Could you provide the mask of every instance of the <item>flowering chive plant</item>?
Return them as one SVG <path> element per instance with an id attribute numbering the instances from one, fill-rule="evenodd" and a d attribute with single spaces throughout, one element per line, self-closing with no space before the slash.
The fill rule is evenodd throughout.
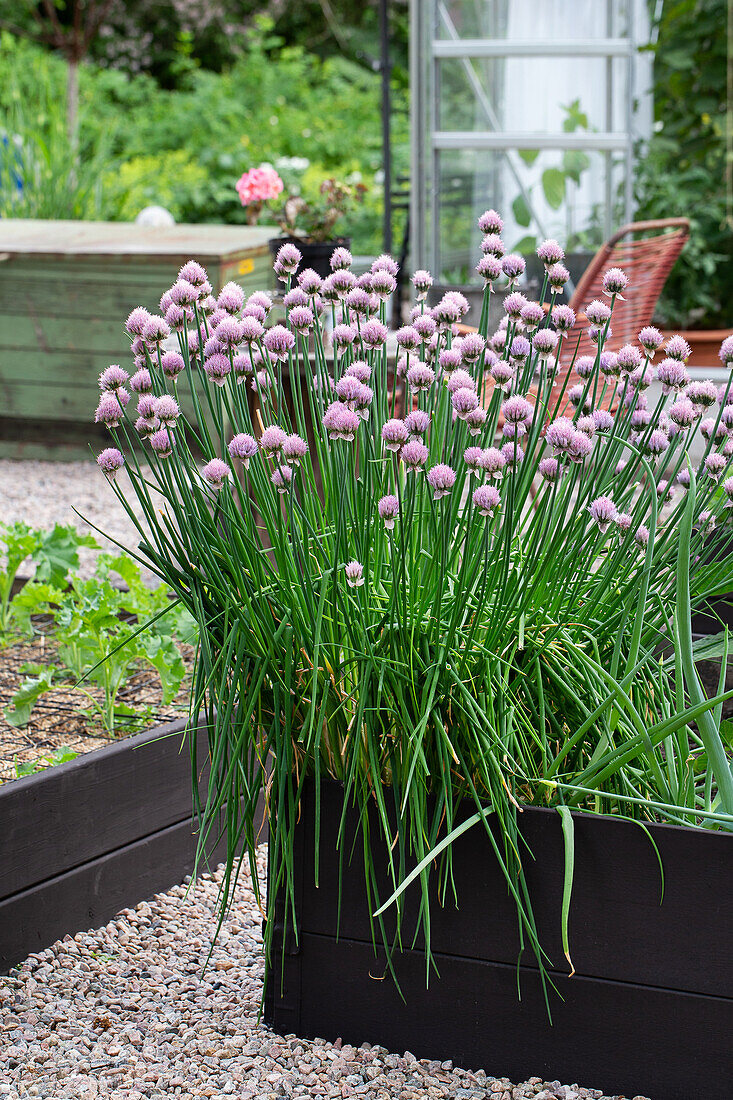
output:
<path id="1" fill-rule="evenodd" d="M 538 304 L 515 291 L 505 298 L 505 322 L 488 333 L 489 299 L 502 269 L 480 262 L 486 285 L 478 334 L 455 334 L 468 306 L 461 294 L 448 293 L 431 312 L 424 302 L 429 273 L 416 273 L 417 303 L 389 353 L 385 317 L 398 265 L 382 255 L 357 282 L 346 249 L 336 249 L 329 278 L 298 270 L 300 252 L 285 243 L 274 266 L 286 290 L 284 323 L 273 323 L 271 299 L 228 285 L 215 299 L 204 269 L 190 261 L 162 300 L 163 317 L 136 308 L 127 320 L 135 374 L 116 366 L 103 373 L 97 419 L 109 427 L 112 444 L 98 458 L 102 471 L 140 532 L 139 556 L 156 570 L 198 622 L 201 636 L 191 708 L 190 737 L 208 736 L 211 764 L 209 798 L 200 809 L 202 847 L 225 815 L 228 846 L 223 902 L 230 898 L 243 845 L 254 860 L 257 803 L 263 792 L 270 811 L 270 915 L 278 889 L 292 902 L 294 829 L 305 775 L 342 782 L 345 800 L 375 805 L 381 833 L 364 839 L 373 902 L 370 850 L 383 844 L 394 888 L 391 898 L 375 896 L 378 913 L 415 877 L 448 885 L 459 803 L 473 805 L 467 824 L 486 828 L 517 904 L 523 934 L 546 974 L 520 858 L 521 806 L 558 806 L 572 829 L 567 808 L 728 828 L 733 825 L 733 776 L 719 728 L 719 700 L 705 700 L 695 669 L 689 612 L 731 586 L 730 567 L 708 565 L 711 541 L 729 547 L 733 504 L 733 409 L 731 388 L 688 379 L 685 341 L 644 328 L 638 341 L 614 351 L 607 347 L 616 300 L 634 292 L 620 269 L 607 272 L 604 301 L 588 304 L 597 352 L 577 364 L 578 385 L 568 384 L 577 319 L 547 274 Z M 480 224 L 500 252 L 501 219 L 489 210 Z M 646 390 L 655 374 L 665 383 L 653 408 Z M 698 437 L 705 454 L 695 470 L 687 456 Z M 333 322 L 333 348 L 326 350 L 325 316 Z M 720 360 L 733 363 L 733 340 L 725 341 Z M 286 401 L 286 379 L 305 378 Z M 428 945 L 430 910 L 421 910 Z M 555 245 L 548 271 L 563 258 Z M 136 496 L 144 521 L 127 500 Z"/>

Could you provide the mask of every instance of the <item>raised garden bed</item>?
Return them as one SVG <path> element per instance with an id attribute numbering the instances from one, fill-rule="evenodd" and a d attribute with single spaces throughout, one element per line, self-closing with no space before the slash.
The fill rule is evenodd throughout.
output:
<path id="1" fill-rule="evenodd" d="M 6 972 L 30 953 L 40 951 L 63 936 L 103 924 L 117 912 L 181 881 L 193 869 L 196 840 L 192 818 L 191 761 L 183 735 L 183 719 L 110 744 L 71 761 L 0 786 L 0 972 Z M 207 763 L 202 751 L 199 759 L 200 791 L 206 793 Z M 220 852 L 214 843 L 209 856 L 216 864 Z"/>
<path id="2" fill-rule="evenodd" d="M 638 824 L 606 816 L 575 815 L 575 875 L 570 916 L 570 949 L 576 972 L 571 978 L 560 941 L 564 849 L 559 815 L 554 810 L 525 809 L 519 825 L 536 859 L 526 859 L 526 874 L 542 941 L 553 963 L 552 975 L 562 999 L 550 991 L 550 1026 L 534 957 L 525 950 L 520 968 L 516 911 L 485 833 L 476 826 L 454 843 L 453 864 L 460 909 L 432 898 L 432 947 L 440 974 L 430 973 L 428 988 L 422 941 L 411 944 L 421 892 L 417 883 L 404 895 L 403 952 L 395 951 L 394 964 L 404 1001 L 387 972 L 383 951 L 373 951 L 362 864 L 354 810 L 349 810 L 340 849 L 344 853 L 340 927 L 336 926 L 340 860 L 334 844 L 342 808 L 342 791 L 334 783 L 321 787 L 319 888 L 314 885 L 315 788 L 308 783 L 302 803 L 294 855 L 299 931 L 297 942 L 289 927 L 283 957 L 283 910 L 279 907 L 266 1000 L 266 1019 L 279 1032 L 360 1043 L 367 1039 L 395 1050 L 409 1049 L 419 1058 L 444 1059 L 520 1079 L 530 1074 L 583 1082 L 605 1090 L 666 1100 L 700 1100 L 719 1093 L 721 1082 L 733 1080 L 733 1052 L 727 1038 L 733 1031 L 733 942 L 730 936 L 730 914 L 733 909 L 733 838 L 729 834 L 653 824 L 649 826 L 664 866 L 665 887 L 662 905 L 659 867 L 652 844 Z M 377 867 L 382 901 L 391 893 L 385 866 Z M 384 860 L 378 845 L 372 858 Z"/>

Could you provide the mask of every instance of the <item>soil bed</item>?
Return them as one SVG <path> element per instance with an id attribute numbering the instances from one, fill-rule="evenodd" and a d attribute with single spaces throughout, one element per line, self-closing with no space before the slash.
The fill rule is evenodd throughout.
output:
<path id="1" fill-rule="evenodd" d="M 186 677 L 175 700 L 163 707 L 161 686 L 157 671 L 147 666 L 134 671 L 118 696 L 119 702 L 140 711 L 140 717 L 119 719 L 113 736 L 106 730 L 98 714 L 92 712 L 90 697 L 101 700 L 104 692 L 97 685 L 89 683 L 77 688 L 72 683 L 62 684 L 42 696 L 35 705 L 28 723 L 22 727 L 14 727 L 6 720 L 4 711 L 28 673 L 21 670 L 28 664 L 56 665 L 56 648 L 51 637 L 41 633 L 32 640 L 17 643 L 0 650 L 0 784 L 16 778 L 21 765 L 37 760 L 39 767 L 46 766 L 50 755 L 61 751 L 83 754 L 125 736 L 186 715 L 191 677 Z M 179 649 L 190 673 L 195 652 L 193 647 L 179 644 Z"/>

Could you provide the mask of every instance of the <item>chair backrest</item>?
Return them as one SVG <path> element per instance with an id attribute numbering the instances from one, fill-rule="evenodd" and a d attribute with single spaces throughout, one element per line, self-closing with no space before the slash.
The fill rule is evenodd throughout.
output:
<path id="1" fill-rule="evenodd" d="M 683 217 L 626 224 L 611 237 L 598 251 L 581 278 L 569 303 L 579 317 L 579 322 L 566 339 L 559 380 L 561 386 L 577 346 L 577 356 L 595 355 L 596 348 L 587 333 L 588 326 L 582 311 L 595 299 L 603 300 L 602 276 L 609 268 L 620 267 L 629 279 L 629 296 L 616 300 L 611 325 L 612 334 L 606 345 L 609 350 L 617 350 L 626 343 L 634 342 L 640 330 L 652 323 L 653 313 L 667 277 L 689 236 L 689 221 Z M 579 380 L 573 371 L 568 385 L 573 385 Z"/>

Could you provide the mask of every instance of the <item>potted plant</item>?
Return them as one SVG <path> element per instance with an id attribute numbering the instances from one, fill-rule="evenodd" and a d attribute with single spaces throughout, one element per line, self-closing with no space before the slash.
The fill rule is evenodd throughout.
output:
<path id="1" fill-rule="evenodd" d="M 350 238 L 334 234 L 334 229 L 339 220 L 358 203 L 362 201 L 366 188 L 362 183 L 348 183 L 329 178 L 322 181 L 315 196 L 309 199 L 295 189 L 284 195 L 283 181 L 272 166 L 264 164 L 242 175 L 236 185 L 241 201 L 248 209 L 248 224 L 255 224 L 265 203 L 270 204 L 270 209 L 283 234 L 269 242 L 273 259 L 284 242 L 296 244 L 302 256 L 302 267 L 314 270 L 324 278 L 330 273 L 329 260 L 336 246 L 350 247 Z"/>
<path id="2" fill-rule="evenodd" d="M 225 292 L 213 303 L 202 268 L 187 263 L 170 295 L 182 303 L 177 345 L 200 414 L 188 418 L 170 406 L 173 388 L 159 345 L 169 334 L 165 321 L 136 309 L 126 324 L 166 420 L 142 426 L 112 391 L 103 394 L 96 417 L 109 425 L 113 443 L 100 461 L 110 485 L 140 533 L 139 552 L 198 621 L 201 640 L 191 707 L 191 737 L 206 736 L 212 777 L 199 813 L 202 845 L 226 818 L 227 862 L 221 902 L 228 903 L 244 847 L 255 875 L 257 801 L 264 791 L 269 821 L 269 886 L 266 900 L 269 1016 L 278 1026 L 333 1027 L 341 1011 L 351 1034 L 399 1034 L 421 1056 L 443 1049 L 461 1020 L 475 1047 L 506 1065 L 530 1057 L 535 1036 L 546 1058 L 607 1080 L 613 1055 L 636 1092 L 656 1081 L 666 1098 L 682 1096 L 702 1057 L 725 1079 L 732 1055 L 721 1039 L 733 1024 L 724 915 L 731 904 L 733 777 L 716 699 L 702 696 L 689 620 L 701 597 L 696 565 L 712 523 L 725 524 L 733 497 L 728 407 L 708 384 L 687 382 L 677 340 L 665 348 L 665 385 L 675 396 L 648 410 L 644 392 L 659 344 L 653 331 L 619 357 L 603 354 L 617 296 L 634 293 L 619 269 L 606 272 L 604 302 L 593 309 L 598 352 L 571 391 L 556 377 L 573 311 L 556 304 L 549 314 L 516 291 L 503 300 L 508 329 L 491 348 L 487 328 L 492 289 L 502 283 L 501 264 L 482 263 L 485 284 L 480 333 L 454 338 L 467 303 L 452 293 L 427 310 L 428 274 L 415 273 L 416 306 L 397 338 L 394 371 L 410 413 L 396 418 L 384 321 L 395 262 L 382 256 L 361 295 L 346 267 L 321 282 L 306 275 L 283 324 L 268 325 L 269 299 Z M 629 1056 L 627 1073 L 613 1035 L 633 1044 L 642 1030 L 663 1044 L 664 1057 Z M 713 421 L 699 470 L 690 469 L 686 455 L 704 414 Z M 275 262 L 289 292 L 297 285 L 298 250 L 286 243 Z M 333 310 L 339 323 L 331 357 L 324 351 L 323 318 Z M 284 403 L 281 378 L 302 373 L 310 383 Z M 302 924 L 306 892 L 319 898 L 321 918 Z M 138 429 L 147 440 L 149 474 L 136 466 Z M 244 385 L 259 394 L 259 417 L 251 418 Z M 662 908 L 656 846 L 667 881 Z M 488 211 L 482 222 L 501 232 L 499 215 Z M 306 365 L 312 335 L 316 368 Z"/>

